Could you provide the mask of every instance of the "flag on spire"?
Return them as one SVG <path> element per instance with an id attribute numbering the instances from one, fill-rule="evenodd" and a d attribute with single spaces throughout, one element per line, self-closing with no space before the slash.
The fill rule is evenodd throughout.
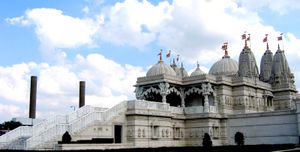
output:
<path id="1" fill-rule="evenodd" d="M 159 54 L 158 54 L 160 57 L 160 61 L 162 61 L 162 49 L 161 49 Z"/>
<path id="2" fill-rule="evenodd" d="M 222 48 L 225 52 L 225 56 L 228 56 L 227 48 L 228 44 L 228 42 L 224 42 L 226 43 L 223 43 Z"/>
<path id="3" fill-rule="evenodd" d="M 166 55 L 166 56 L 168 59 L 171 55 L 171 50 L 169 50 L 169 51 Z"/>
<path id="4" fill-rule="evenodd" d="M 240 35 L 242 36 L 242 40 L 246 39 L 246 33 L 242 34 L 244 35 Z"/>
<path id="5" fill-rule="evenodd" d="M 227 48 L 228 42 L 226 42 L 222 45 L 221 49 L 222 47 L 222 50 L 227 50 Z"/>
<path id="6" fill-rule="evenodd" d="M 283 34 L 282 32 L 278 38 L 277 36 L 278 41 L 280 41 L 284 38 L 282 36 Z"/>
<path id="7" fill-rule="evenodd" d="M 158 53 L 159 56 L 162 55 L 162 51 L 161 49 L 159 55 Z"/>
<path id="8" fill-rule="evenodd" d="M 247 37 L 246 41 L 250 41 L 251 39 L 250 38 L 250 34 L 248 34 L 248 39 Z"/>
<path id="9" fill-rule="evenodd" d="M 264 37 L 263 42 L 267 42 L 268 41 L 267 36 L 268 38 L 268 34 L 266 34 L 265 39 Z"/>

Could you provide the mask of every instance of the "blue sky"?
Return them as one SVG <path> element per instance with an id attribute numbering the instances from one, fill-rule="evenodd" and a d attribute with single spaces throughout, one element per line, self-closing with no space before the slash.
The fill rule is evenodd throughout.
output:
<path id="1" fill-rule="evenodd" d="M 83 80 L 87 82 L 86 103 L 92 105 L 110 107 L 124 100 L 134 99 L 134 85 L 137 77 L 144 76 L 150 66 L 157 62 L 159 50 L 163 49 L 165 55 L 170 49 L 173 58 L 180 54 L 180 63 L 183 62 L 187 71 L 191 73 L 196 66 L 198 60 L 203 71 L 207 72 L 211 66 L 223 56 L 221 45 L 225 42 L 229 42 L 229 55 L 236 60 L 243 47 L 241 36 L 245 31 L 251 34 L 251 48 L 255 55 L 258 66 L 262 55 L 266 49 L 266 45 L 261 41 L 267 32 L 269 36 L 270 49 L 275 53 L 277 46 L 277 37 L 280 33 L 284 32 L 284 41 L 280 42 L 280 46 L 284 48 L 290 67 L 296 78 L 296 83 L 298 90 L 300 85 L 300 67 L 298 66 L 300 58 L 300 37 L 299 24 L 300 2 L 293 0 L 253 0 L 249 1 L 235 0 L 214 1 L 198 0 L 183 1 L 177 0 L 162 1 L 122 0 L 84 0 L 80 1 L 68 0 L 45 0 L 41 1 L 27 0 L 4 0 L 0 4 L 0 122 L 9 120 L 13 117 L 27 117 L 28 113 L 30 75 L 38 75 L 37 118 L 44 118 L 54 114 L 72 112 L 70 106 L 78 106 L 78 87 L 79 81 Z M 170 59 L 164 58 L 165 62 L 169 63 Z"/>

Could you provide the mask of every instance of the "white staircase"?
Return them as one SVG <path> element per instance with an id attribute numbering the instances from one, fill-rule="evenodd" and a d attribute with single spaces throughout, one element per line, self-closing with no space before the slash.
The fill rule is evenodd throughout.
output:
<path id="1" fill-rule="evenodd" d="M 17 144 L 18 141 L 24 139 L 24 138 L 27 139 L 32 136 L 32 127 L 30 126 L 21 126 L 1 136 L 0 137 L 0 149 L 20 149 L 20 147 L 23 147 Z"/>
<path id="2" fill-rule="evenodd" d="M 127 101 L 124 101 L 109 109 L 89 106 L 84 106 L 73 112 L 67 115 L 57 115 L 45 120 L 40 123 L 33 126 L 32 127 L 26 126 L 19 127 L 1 136 L 0 137 L 0 149 L 35 149 L 42 150 L 53 149 L 55 144 L 60 141 L 63 134 L 67 131 L 72 135 L 74 135 L 79 132 L 83 130 L 97 122 L 106 122 L 112 119 L 117 116 L 121 113 L 127 111 Z M 19 144 L 11 144 L 13 143 L 21 143 Z M 26 143 L 23 141 L 26 140 Z"/>

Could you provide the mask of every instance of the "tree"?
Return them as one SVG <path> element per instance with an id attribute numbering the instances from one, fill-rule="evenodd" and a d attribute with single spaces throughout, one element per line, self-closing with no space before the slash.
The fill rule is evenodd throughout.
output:
<path id="1" fill-rule="evenodd" d="M 209 150 L 212 146 L 212 141 L 210 135 L 207 133 L 205 133 L 204 136 L 202 143 L 203 146 L 205 150 Z"/>
<path id="2" fill-rule="evenodd" d="M 239 146 L 244 145 L 244 137 L 243 133 L 239 132 L 236 132 L 235 137 L 235 143 Z"/>
<path id="3" fill-rule="evenodd" d="M 7 121 L 2 124 L 3 128 L 3 129 L 8 130 L 12 130 L 22 125 L 23 124 L 17 121 Z"/>

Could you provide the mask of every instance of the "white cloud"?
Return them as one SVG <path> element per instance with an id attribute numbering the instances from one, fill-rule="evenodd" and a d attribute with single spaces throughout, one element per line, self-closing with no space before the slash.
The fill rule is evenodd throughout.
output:
<path id="1" fill-rule="evenodd" d="M 0 102 L 0 119 L 6 121 L 10 120 L 10 118 L 15 117 L 21 116 L 25 114 L 25 111 L 23 110 L 19 107 L 15 105 L 11 104 L 1 104 Z M 2 121 L 1 122 L 2 124 Z"/>
<path id="2" fill-rule="evenodd" d="M 280 15 L 284 15 L 288 13 L 290 11 L 295 10 L 299 10 L 300 8 L 300 2 L 297 0 L 260 0 L 253 0 L 249 1 L 240 1 L 241 5 L 246 8 L 253 11 L 257 11 L 265 8 L 269 8 L 271 10 L 280 14 Z"/>
<path id="3" fill-rule="evenodd" d="M 29 96 L 30 74 L 35 73 L 38 77 L 37 104 L 38 116 L 46 116 L 49 112 L 51 113 L 55 112 L 69 110 L 70 105 L 78 105 L 78 95 L 79 81 L 86 81 L 86 104 L 97 105 L 104 107 L 110 107 L 122 101 L 134 98 L 134 86 L 137 77 L 145 75 L 145 73 L 141 67 L 137 67 L 130 65 L 121 65 L 112 60 L 106 58 L 99 54 L 90 54 L 86 56 L 78 55 L 74 60 L 70 60 L 68 64 L 51 65 L 46 63 L 27 63 L 17 64 L 10 67 L 0 67 L 0 97 L 12 103 L 15 103 L 14 107 L 4 104 L 0 106 L 0 112 L 2 107 L 9 107 L 8 109 L 13 116 L 18 116 L 24 113 L 18 112 L 14 114 L 16 110 L 21 109 L 19 104 L 26 105 L 29 101 Z"/>
<path id="4" fill-rule="evenodd" d="M 156 29 L 161 25 L 163 21 L 170 18 L 170 6 L 167 1 L 161 2 L 156 6 L 147 1 L 126 0 L 122 3 L 117 3 L 107 11 L 102 12 L 105 17 L 103 28 L 100 29 L 100 35 L 102 40 L 110 42 L 114 44 L 121 45 L 129 45 L 138 48 L 142 48 L 146 45 L 156 40 Z"/>
<path id="5" fill-rule="evenodd" d="M 92 19 L 88 18 L 82 19 L 69 16 L 64 14 L 61 10 L 46 8 L 37 8 L 35 9 L 27 10 L 24 16 L 6 19 L 9 23 L 13 24 L 30 25 L 35 25 L 35 31 L 41 43 L 41 47 L 47 51 L 57 48 L 75 48 L 79 46 L 86 45 L 93 45 L 93 36 L 97 31 L 100 23 Z"/>
<path id="6" fill-rule="evenodd" d="M 0 96 L 8 100 L 14 100 L 18 102 L 26 102 L 28 97 L 28 93 L 25 91 L 28 90 L 28 83 L 26 79 L 27 78 L 32 66 L 35 66 L 31 63 L 29 64 L 23 63 L 21 64 L 17 64 L 10 67 L 1 67 L 0 65 Z"/>

